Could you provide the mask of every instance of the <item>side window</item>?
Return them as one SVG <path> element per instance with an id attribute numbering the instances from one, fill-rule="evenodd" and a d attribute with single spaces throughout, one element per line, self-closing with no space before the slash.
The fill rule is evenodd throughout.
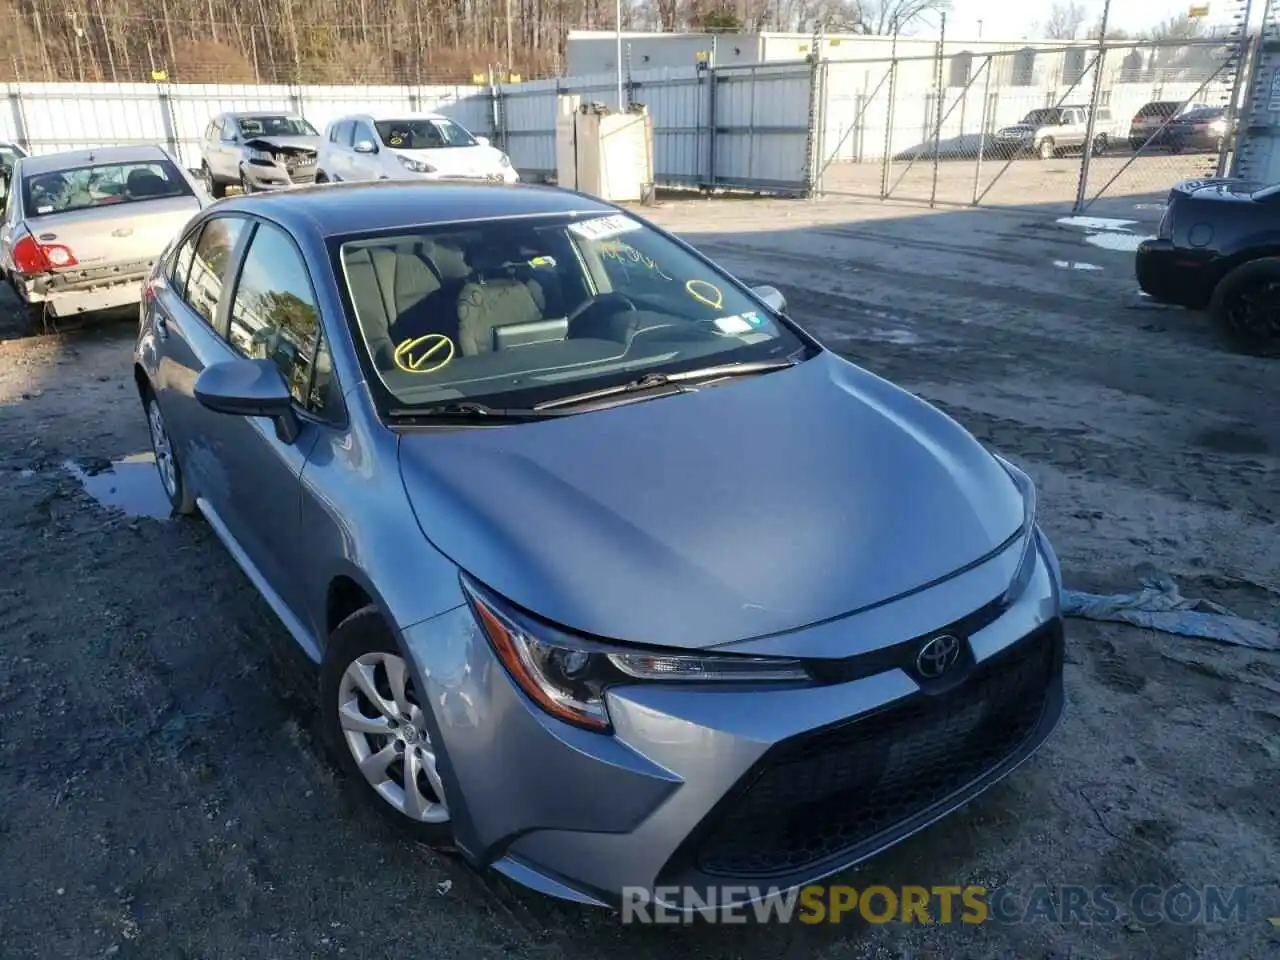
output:
<path id="1" fill-rule="evenodd" d="M 196 248 L 201 232 L 201 228 L 197 227 L 186 238 L 171 261 L 168 276 L 169 287 L 181 298 L 186 299 L 188 277 Z"/>
<path id="2" fill-rule="evenodd" d="M 354 134 L 352 139 L 352 143 L 358 143 L 366 140 L 375 144 L 378 142 L 373 130 L 365 121 L 355 121 Z"/>
<path id="3" fill-rule="evenodd" d="M 227 340 L 234 349 L 245 357 L 271 360 L 278 366 L 296 401 L 309 411 L 322 412 L 327 404 L 331 373 L 327 348 L 316 349 L 321 330 L 318 306 L 305 262 L 287 234 L 272 224 L 260 223 L 252 238 L 236 288 Z"/>
<path id="4" fill-rule="evenodd" d="M 218 121 L 215 119 L 210 121 L 205 130 L 204 135 L 204 140 L 209 141 L 214 140 L 218 133 Z"/>
<path id="5" fill-rule="evenodd" d="M 218 217 L 207 221 L 196 244 L 190 270 L 185 299 L 210 325 L 214 324 L 218 305 L 223 296 L 231 263 L 231 257 L 245 225 L 244 219 L 239 217 Z"/>
<path id="6" fill-rule="evenodd" d="M 229 142 L 234 141 L 238 131 L 237 122 L 232 118 L 225 118 L 222 120 L 221 133 L 221 139 L 225 142 Z"/>

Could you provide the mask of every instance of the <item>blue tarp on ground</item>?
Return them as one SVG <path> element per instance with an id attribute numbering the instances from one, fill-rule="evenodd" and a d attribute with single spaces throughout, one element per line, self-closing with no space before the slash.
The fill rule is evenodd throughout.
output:
<path id="1" fill-rule="evenodd" d="M 1201 638 L 1254 649 L 1280 651 L 1280 630 L 1273 626 L 1239 617 L 1220 605 L 1207 600 L 1183 598 L 1172 578 L 1161 574 L 1143 578 L 1142 589 L 1134 593 L 1103 596 L 1064 589 L 1062 597 L 1063 611 L 1066 616 L 1103 621 L 1121 622 L 1178 635 Z"/>

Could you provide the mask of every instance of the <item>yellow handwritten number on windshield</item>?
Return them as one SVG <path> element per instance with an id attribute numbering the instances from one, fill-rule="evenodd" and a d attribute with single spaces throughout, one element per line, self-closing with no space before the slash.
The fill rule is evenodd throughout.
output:
<path id="1" fill-rule="evenodd" d="M 690 296 L 701 303 L 719 311 L 723 304 L 723 294 L 720 288 L 708 281 L 697 279 L 691 279 L 686 282 L 685 287 Z"/>
<path id="2" fill-rule="evenodd" d="M 393 359 L 398 369 L 410 373 L 426 374 L 435 372 L 446 366 L 455 356 L 455 347 L 453 341 L 443 334 L 433 333 L 403 341 L 395 348 Z"/>

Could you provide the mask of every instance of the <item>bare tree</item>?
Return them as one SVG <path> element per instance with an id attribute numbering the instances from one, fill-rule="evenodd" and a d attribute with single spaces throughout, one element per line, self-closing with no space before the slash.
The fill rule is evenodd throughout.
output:
<path id="1" fill-rule="evenodd" d="M 1087 17 L 1084 7 L 1076 0 L 1058 0 L 1052 5 L 1042 28 L 1044 34 L 1048 39 L 1063 40 L 1073 40 L 1078 37 Z"/>
<path id="2" fill-rule="evenodd" d="M 1199 18 L 1192 18 L 1185 13 L 1170 18 L 1152 28 L 1148 33 L 1150 39 L 1160 41 L 1185 40 L 1199 39 L 1205 35 L 1204 21 Z"/>
<path id="3" fill-rule="evenodd" d="M 893 33 L 896 25 L 900 32 L 922 25 L 932 25 L 939 14 L 950 12 L 952 0 L 853 0 L 860 13 L 860 31 L 869 34 L 884 35 Z"/>

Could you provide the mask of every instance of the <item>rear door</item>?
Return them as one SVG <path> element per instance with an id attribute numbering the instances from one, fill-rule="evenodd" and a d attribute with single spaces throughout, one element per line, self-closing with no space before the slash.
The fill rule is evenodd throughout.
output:
<path id="1" fill-rule="evenodd" d="M 155 333 L 155 391 L 184 474 L 197 496 L 208 496 L 228 482 L 218 467 L 216 452 L 207 444 L 206 425 L 213 414 L 199 405 L 194 396 L 194 381 L 208 364 L 225 358 L 225 346 L 216 328 L 225 312 L 228 281 L 247 237 L 249 222 L 241 215 L 223 215 L 204 219 L 182 237 L 169 263 L 143 304 Z"/>

